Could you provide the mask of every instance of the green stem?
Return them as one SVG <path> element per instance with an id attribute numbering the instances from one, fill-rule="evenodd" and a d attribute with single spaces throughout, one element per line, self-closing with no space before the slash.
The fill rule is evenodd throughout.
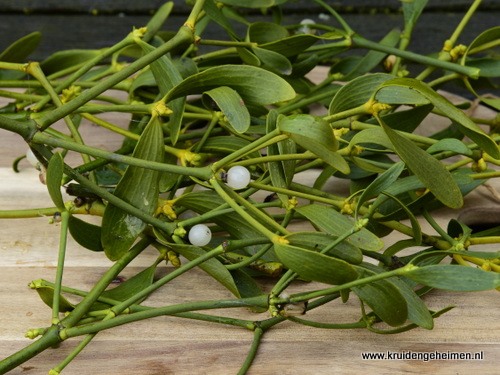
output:
<path id="1" fill-rule="evenodd" d="M 328 122 L 331 123 L 344 119 L 354 116 L 356 116 L 365 114 L 369 113 L 368 110 L 367 104 L 366 103 L 357 107 L 327 116 L 326 115 L 323 119 Z"/>
<path id="2" fill-rule="evenodd" d="M 279 129 L 275 129 L 274 131 L 270 132 L 251 143 L 245 146 L 238 150 L 233 152 L 225 157 L 216 162 L 212 166 L 212 170 L 216 172 L 231 163 L 235 160 L 242 158 L 244 156 L 262 148 L 268 147 L 266 145 L 272 144 L 278 142 L 287 138 L 287 135 L 281 135 Z"/>
<path id="3" fill-rule="evenodd" d="M 59 335 L 60 326 L 52 326 L 47 329 L 43 336 L 34 342 L 8 357 L 0 361 L 0 374 L 4 374 L 12 370 L 47 349 L 55 346 L 61 342 L 62 340 Z"/>
<path id="4" fill-rule="evenodd" d="M 118 43 L 113 46 L 102 51 L 95 57 L 90 60 L 84 64 L 76 71 L 69 77 L 62 82 L 57 85 L 54 89 L 56 93 L 60 93 L 69 86 L 77 81 L 77 79 L 81 77 L 101 61 L 105 59 L 113 54 L 118 51 L 124 48 L 133 43 L 133 36 L 131 32 L 127 37 Z M 33 109 L 35 112 L 40 110 L 50 100 L 50 96 L 45 96 Z"/>
<path id="5" fill-rule="evenodd" d="M 110 161 L 122 163 L 160 171 L 174 173 L 187 176 L 192 176 L 204 180 L 208 180 L 213 175 L 209 167 L 202 167 L 198 168 L 192 167 L 187 167 L 170 164 L 148 161 L 143 160 L 128 156 L 118 154 L 73 142 L 55 138 L 46 134 L 38 132 L 32 136 L 32 142 L 36 144 L 44 144 L 91 155 L 95 157 L 105 159 Z"/>
<path id="6" fill-rule="evenodd" d="M 80 342 L 76 348 L 72 350 L 70 354 L 60 363 L 57 366 L 52 369 L 52 371 L 58 374 L 84 349 L 92 340 L 96 335 L 98 333 L 94 333 L 88 335 Z M 51 372 L 48 373 L 51 374 Z"/>
<path id="7" fill-rule="evenodd" d="M 251 347 L 243 364 L 238 373 L 238 375 L 242 375 L 246 374 L 256 356 L 259 347 L 261 342 L 261 339 L 264 333 L 264 331 L 261 327 L 257 326 L 254 330 L 254 336 Z"/>
<path id="8" fill-rule="evenodd" d="M 455 240 L 443 230 L 425 208 L 422 209 L 422 214 L 427 221 L 438 234 L 444 239 L 452 246 L 452 245 L 457 243 L 457 241 Z"/>
<path id="9" fill-rule="evenodd" d="M 221 186 L 219 181 L 214 178 L 211 178 L 210 182 L 214 189 L 225 202 L 236 212 L 249 223 L 257 230 L 263 235 L 271 241 L 275 241 L 278 236 L 264 226 L 244 209 L 235 202 L 226 192 Z"/>
<path id="10" fill-rule="evenodd" d="M 61 226 L 58 256 L 57 267 L 55 281 L 54 291 L 54 295 L 52 303 L 52 324 L 56 324 L 60 321 L 59 316 L 59 310 L 60 296 L 64 266 L 67 243 L 68 227 L 68 223 L 71 216 L 70 212 L 66 210 L 61 213 Z"/>
<path id="11" fill-rule="evenodd" d="M 350 35 L 354 34 L 354 32 L 351 28 L 337 12 L 330 6 L 328 4 L 321 0 L 312 0 L 315 2 L 319 4 L 325 8 L 328 12 L 334 16 L 336 20 L 340 23 L 344 30 Z"/>
<path id="12" fill-rule="evenodd" d="M 265 213 L 260 210 L 254 205 L 243 198 L 237 193 L 233 190 L 221 185 L 221 188 L 225 190 L 226 194 L 234 201 L 245 208 L 246 208 L 248 213 L 252 215 L 256 218 L 267 227 L 283 235 L 289 234 L 290 232 L 284 228 Z"/>
<path id="13" fill-rule="evenodd" d="M 249 186 L 258 190 L 268 191 L 289 196 L 294 196 L 299 198 L 303 198 L 309 200 L 329 204 L 340 209 L 344 203 L 344 199 L 337 199 L 339 200 L 324 197 L 315 195 L 312 192 L 311 194 L 289 189 L 276 187 L 275 186 L 263 184 L 255 182 L 250 182 Z"/>
<path id="14" fill-rule="evenodd" d="M 64 339 L 97 332 L 128 323 L 165 315 L 171 315 L 190 311 L 214 309 L 227 308 L 250 307 L 268 307 L 268 298 L 266 294 L 261 296 L 238 299 L 233 299 L 210 301 L 200 301 L 149 309 L 129 314 L 120 315 L 109 320 L 94 323 L 89 325 L 66 328 L 60 331 L 60 337 Z"/>
<path id="15" fill-rule="evenodd" d="M 148 237 L 144 237 L 117 261 L 108 270 L 87 295 L 60 323 L 61 326 L 66 327 L 72 327 L 86 314 L 102 293 L 123 269 L 145 249 L 154 240 Z"/>
<path id="16" fill-rule="evenodd" d="M 159 47 L 128 65 L 123 69 L 91 88 L 85 91 L 80 95 L 62 106 L 47 114 L 36 119 L 40 129 L 43 130 L 58 120 L 73 112 L 91 100 L 153 62 L 175 47 L 185 42 L 193 42 L 193 27 L 182 26 L 174 37 Z M 198 4 L 203 4 L 203 1 L 197 1 L 195 8 L 199 10 Z M 190 18 L 194 13 L 194 8 Z"/>
<path id="17" fill-rule="evenodd" d="M 293 316 L 287 316 L 287 320 L 304 325 L 311 327 L 325 329 L 350 329 L 367 328 L 367 325 L 365 321 L 360 321 L 352 323 L 327 323 L 317 322 L 306 320 Z"/>
<path id="18" fill-rule="evenodd" d="M 224 247 L 221 245 L 212 250 L 201 256 L 200 256 L 193 260 L 176 269 L 170 273 L 134 295 L 126 300 L 117 305 L 112 307 L 109 314 L 105 319 L 109 317 L 113 317 L 123 312 L 127 308 L 134 304 L 138 301 L 146 297 L 159 288 L 179 276 L 191 269 L 215 257 L 220 255 L 225 251 Z"/>
<path id="19" fill-rule="evenodd" d="M 355 47 L 367 48 L 369 49 L 396 55 L 408 60 L 416 62 L 424 65 L 451 71 L 464 75 L 471 78 L 478 78 L 480 69 L 473 67 L 464 66 L 454 63 L 437 59 L 407 51 L 400 50 L 397 48 L 387 46 L 373 42 L 358 36 L 354 36 L 352 39 Z"/>
<path id="20" fill-rule="evenodd" d="M 276 304 L 300 302 L 306 301 L 314 298 L 321 297 L 336 293 L 348 289 L 388 278 L 395 276 L 401 276 L 410 270 L 415 268 L 416 266 L 412 265 L 408 265 L 398 269 L 378 274 L 348 282 L 338 286 L 321 290 L 310 292 L 306 292 L 294 294 L 289 298 L 284 299 L 280 298 L 272 299 L 271 303 Z"/>
<path id="21" fill-rule="evenodd" d="M 452 35 L 449 39 L 450 44 L 454 46 L 456 42 L 470 20 L 476 11 L 480 4 L 481 4 L 482 0 L 475 0 L 461 20 L 459 24 L 454 31 Z"/>

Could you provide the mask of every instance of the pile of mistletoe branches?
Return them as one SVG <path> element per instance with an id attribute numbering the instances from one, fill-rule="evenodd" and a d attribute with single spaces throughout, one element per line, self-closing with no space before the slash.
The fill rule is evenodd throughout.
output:
<path id="1" fill-rule="evenodd" d="M 279 8 L 288 0 L 196 0 L 184 24 L 178 31 L 161 31 L 173 6 L 172 1 L 161 7 L 145 27 L 135 29 L 120 42 L 103 50 L 74 50 L 58 52 L 41 62 L 22 63 L 38 42 L 38 32 L 20 39 L 0 55 L 1 87 L 19 90 L 0 90 L 0 95 L 13 100 L 0 110 L 0 128 L 19 134 L 30 146 L 29 156 L 42 171 L 55 207 L 33 210 L 0 211 L 0 217 L 55 216 L 61 221 L 59 260 L 54 283 L 41 280 L 31 284 L 52 310 L 52 322 L 45 328 L 28 331 L 27 337 L 39 339 L 0 363 L 0 374 L 9 371 L 44 350 L 72 337 L 84 337 L 72 354 L 49 372 L 56 375 L 102 330 L 148 318 L 166 315 L 239 326 L 254 331 L 254 342 L 240 372 L 244 373 L 254 360 L 263 332 L 286 320 L 321 328 L 364 328 L 376 332 L 400 332 L 417 327 L 432 329 L 433 319 L 449 309 L 430 311 L 420 297 L 433 288 L 458 291 L 476 291 L 500 288 L 500 252 L 468 251 L 469 245 L 500 242 L 498 228 L 476 233 L 458 220 L 451 220 L 447 228 L 441 228 L 432 217 L 432 210 L 439 207 L 461 208 L 464 195 L 499 173 L 487 165 L 500 164 L 499 135 L 494 133 L 499 119 L 470 118 L 456 106 L 434 91 L 443 83 L 458 82 L 489 107 L 500 109 L 500 100 L 476 95 L 476 86 L 500 75 L 500 62 L 493 50 L 500 44 L 500 27 L 486 30 L 465 47 L 456 41 L 481 1 L 475 1 L 441 51 L 429 57 L 407 51 L 413 27 L 428 1 L 418 0 L 401 2 L 405 29 L 388 33 L 379 43 L 359 35 L 323 0 L 315 0 L 330 17 L 322 24 L 289 25 Z M 195 267 L 199 267 L 233 294 L 233 298 L 148 307 L 146 297 Z M 61 284 L 68 233 L 85 249 L 104 252 L 114 263 L 90 291 L 80 291 Z M 332 304 L 340 305 L 351 297 L 361 300 L 360 319 L 350 324 L 330 324 L 308 321 L 306 311 Z M 112 152 L 86 145 L 78 129 L 83 118 L 124 137 L 120 148 Z M 150 245 L 158 249 L 158 260 L 115 289 L 106 290 L 112 280 Z M 207 309 L 244 307 L 267 312 L 258 322 L 210 315 Z M 426 138 L 412 133 L 431 112 L 449 120 L 448 128 Z M 322 188 L 332 176 L 350 181 L 350 196 L 335 196 Z M 249 23 L 242 7 L 264 8 L 274 21 Z M 101 118 L 100 113 L 123 112 L 131 115 L 127 130 Z M 315 291 L 287 294 L 287 288 L 297 279 L 315 281 Z M 319 84 L 312 83 L 305 75 L 320 64 L 331 67 L 328 76 Z M 204 40 L 204 31 L 217 23 L 228 33 L 225 40 Z M 382 238 L 394 230 L 409 238 L 385 249 Z M 298 183 L 293 176 L 312 169 L 321 171 L 310 184 Z M 70 166 L 64 160 L 68 150 L 81 154 L 82 164 Z M 166 261 L 173 266 L 164 277 L 153 281 L 154 271 Z M 297 221 L 308 222 L 310 231 L 291 232 L 288 225 Z M 420 220 L 428 221 L 439 235 L 433 236 L 421 232 Z M 322 117 L 309 114 L 311 104 L 323 106 L 328 113 Z M 274 282 L 270 293 L 264 293 L 259 283 L 264 276 Z M 84 214 L 103 216 L 100 227 L 84 220 Z M 126 92 L 126 101 L 104 94 L 110 89 Z M 233 29 L 236 22 L 247 26 L 247 35 L 239 36 Z M 63 185 L 76 199 L 65 202 L 60 192 Z M 369 51 L 361 57 L 344 53 L 354 48 Z M 51 126 L 63 119 L 68 132 L 58 131 Z M 259 190 L 269 196 L 264 202 L 251 199 Z M 78 304 L 71 303 L 62 292 L 82 297 Z M 420 74 L 409 72 L 408 63 L 420 65 Z M 201 45 L 211 45 L 211 52 L 199 53 Z M 488 125 L 492 132 L 485 132 L 477 124 Z"/>

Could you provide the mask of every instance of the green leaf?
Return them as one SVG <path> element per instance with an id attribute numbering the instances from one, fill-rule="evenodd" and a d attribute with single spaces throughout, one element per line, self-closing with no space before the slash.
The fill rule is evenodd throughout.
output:
<path id="1" fill-rule="evenodd" d="M 67 50 L 59 51 L 53 54 L 46 59 L 41 62 L 40 65 L 45 75 L 47 76 L 65 69 L 83 64 L 96 57 L 102 54 L 102 51 L 98 50 L 89 50 L 76 49 L 72 50 Z"/>
<path id="2" fill-rule="evenodd" d="M 178 180 L 179 176 L 178 174 L 166 172 L 161 172 L 159 182 L 159 192 L 161 193 L 169 191 L 174 187 Z M 176 165 L 178 160 L 176 156 L 171 154 L 165 153 L 163 163 L 168 164 Z"/>
<path id="3" fill-rule="evenodd" d="M 354 222 L 334 209 L 323 205 L 315 204 L 311 204 L 305 206 L 297 207 L 295 211 L 304 216 L 315 225 L 325 232 L 337 236 L 341 236 L 350 231 L 353 230 Z M 379 238 L 365 228 L 349 236 L 345 241 L 361 249 L 372 251 L 377 251 L 382 249 L 383 243 Z"/>
<path id="4" fill-rule="evenodd" d="M 393 184 L 398 178 L 400 174 L 401 174 L 405 167 L 403 162 L 396 163 L 390 168 L 379 176 L 366 188 L 358 199 L 357 209 L 365 202 L 373 197 L 377 196 L 381 192 L 385 190 Z"/>
<path id="5" fill-rule="evenodd" d="M 284 27 L 278 24 L 270 22 L 259 21 L 251 24 L 248 29 L 247 34 L 248 41 L 259 44 L 264 44 L 274 42 L 290 36 L 289 31 Z"/>
<path id="6" fill-rule="evenodd" d="M 338 148 L 338 142 L 334 136 L 331 128 L 328 123 L 319 117 L 305 114 L 286 116 L 279 117 L 277 126 L 282 132 L 289 133 L 289 137 L 299 145 L 308 150 L 338 170 L 345 174 L 349 173 L 349 166 L 343 157 L 336 152 Z"/>
<path id="7" fill-rule="evenodd" d="M 163 96 L 176 85 L 184 80 L 174 64 L 167 55 L 163 55 L 158 59 L 151 63 L 150 67 L 160 90 L 160 94 Z M 178 139 L 182 122 L 186 98 L 184 97 L 180 97 L 168 103 L 168 107 L 174 112 L 169 117 L 168 127 L 170 132 L 171 141 L 172 145 L 175 145 Z M 139 44 L 146 53 L 152 52 L 155 48 L 144 42 L 138 41 Z M 158 43 L 158 39 L 153 40 Z"/>
<path id="8" fill-rule="evenodd" d="M 498 41 L 500 38 L 500 26 L 497 26 L 484 31 L 479 35 L 470 43 L 461 60 L 461 65 L 469 65 L 469 60 L 468 59 L 470 51 L 474 49 L 492 42 Z M 483 76 L 484 73 L 480 71 L 479 76 Z M 498 71 L 496 75 L 498 77 Z"/>
<path id="9" fill-rule="evenodd" d="M 264 49 L 278 53 L 283 56 L 287 57 L 291 57 L 296 56 L 317 42 L 319 38 L 313 35 L 309 34 L 302 34 L 298 35 L 294 35 L 271 42 L 259 45 L 260 48 Z"/>
<path id="10" fill-rule="evenodd" d="M 101 241 L 105 252 L 109 260 L 116 260 L 126 252 L 146 226 L 144 222 L 138 218 L 127 213 L 118 207 L 108 203 L 102 221 Z M 123 176 L 115 189 L 114 195 L 131 204 L 148 214 L 153 214 L 156 208 L 159 190 L 159 172 L 136 166 L 128 166 Z M 134 150 L 133 157 L 143 160 L 161 162 L 163 161 L 164 148 L 162 128 L 160 118 L 152 117 L 142 134 Z"/>
<path id="11" fill-rule="evenodd" d="M 40 285 L 40 281 L 35 281 L 30 284 L 36 290 L 40 297 L 43 302 L 48 306 L 52 308 L 53 304 L 54 294 L 54 289 L 52 286 L 44 285 Z M 64 296 L 60 294 L 59 297 L 59 312 L 68 312 L 74 309 L 75 305 L 68 301 Z"/>
<path id="12" fill-rule="evenodd" d="M 358 77 L 347 83 L 347 84 L 337 91 L 330 104 L 329 109 L 329 115 L 335 114 L 350 109 L 355 108 L 364 104 L 369 101 L 374 91 L 383 83 L 394 78 L 394 77 L 388 74 L 377 73 L 375 74 L 369 74 Z"/>
<path id="13" fill-rule="evenodd" d="M 224 28 L 229 35 L 233 40 L 239 40 L 239 38 L 233 29 L 231 24 L 222 10 L 226 8 L 221 9 L 216 5 L 214 1 L 205 1 L 203 5 L 203 9 L 206 13 L 210 19 L 211 19 L 223 28 Z"/>
<path id="14" fill-rule="evenodd" d="M 405 272 L 404 276 L 415 282 L 435 288 L 446 290 L 463 292 L 488 290 L 500 287 L 500 274 L 492 272 L 488 272 L 478 268 L 458 265 L 449 265 L 440 264 L 421 267 L 417 267 Z"/>
<path id="15" fill-rule="evenodd" d="M 380 123 L 385 132 L 393 145 L 394 149 L 408 167 L 424 184 L 434 195 L 437 199 L 450 208 L 459 208 L 463 206 L 463 198 L 460 190 L 452 175 L 446 168 L 444 164 L 434 158 L 405 137 L 396 132 L 389 127 L 379 118 Z"/>
<path id="16" fill-rule="evenodd" d="M 42 38 L 42 34 L 38 31 L 29 34 L 17 40 L 7 47 L 0 55 L 0 61 L 7 62 L 16 63 L 20 63 L 24 62 L 29 56 L 38 46 Z"/>
<path id="17" fill-rule="evenodd" d="M 431 154 L 443 151 L 451 151 L 457 154 L 468 156 L 472 156 L 473 154 L 472 150 L 467 147 L 463 142 L 457 139 L 451 138 L 446 138 L 441 140 L 427 148 L 427 152 Z"/>
<path id="18" fill-rule="evenodd" d="M 61 184 L 63 176 L 64 168 L 64 162 L 61 153 L 57 152 L 52 155 L 47 168 L 46 179 L 47 188 L 52 200 L 56 206 L 61 212 L 66 210 L 62 196 L 61 191 Z"/>
<path id="19" fill-rule="evenodd" d="M 304 279 L 316 281 L 329 284 L 338 285 L 355 280 L 358 276 L 356 269 L 348 263 L 339 259 L 327 256 L 314 251 L 308 250 L 294 246 L 279 243 L 275 243 L 274 248 L 277 255 L 284 265 L 295 272 Z"/>
<path id="20" fill-rule="evenodd" d="M 500 76 L 500 61 L 496 59 L 492 58 L 480 58 L 476 59 L 468 59 L 466 65 L 480 69 L 480 77 L 496 77 Z"/>
<path id="21" fill-rule="evenodd" d="M 85 248 L 94 251 L 103 251 L 101 240 L 101 227 L 84 221 L 72 215 L 70 217 L 68 225 L 69 231 L 74 240 L 80 245 Z"/>
<path id="22" fill-rule="evenodd" d="M 146 31 L 142 38 L 143 42 L 149 42 L 159 30 L 165 22 L 172 10 L 174 5 L 174 1 L 169 1 L 161 6 L 155 13 L 146 26 Z"/>
<path id="23" fill-rule="evenodd" d="M 398 92 L 403 95 L 401 91 L 407 90 L 406 98 L 414 97 L 415 93 L 417 93 L 433 104 L 435 108 L 457 123 L 464 134 L 480 146 L 482 149 L 495 158 L 500 158 L 500 151 L 495 141 L 491 138 L 463 112 L 442 96 L 433 90 L 424 83 L 415 79 L 409 78 L 397 78 L 385 82 L 381 84 L 373 96 L 382 102 L 378 97 L 379 91 L 386 87 L 399 87 Z M 418 99 L 416 103 L 409 102 L 405 104 L 418 104 Z"/>
<path id="24" fill-rule="evenodd" d="M 474 60 L 470 60 L 469 57 L 471 50 L 491 43 L 496 44 L 494 43 L 500 39 L 500 26 L 497 26 L 482 32 L 468 47 L 461 61 L 461 65 L 469 65 L 474 66 Z M 483 96 L 479 96 L 473 88 L 469 79 L 465 77 L 465 84 L 470 91 L 484 103 L 500 111 L 500 99 L 488 98 Z M 480 67 L 479 76 L 488 77 L 498 77 L 498 68 L 489 63 L 485 66 L 480 60 L 478 68 Z"/>
<path id="25" fill-rule="evenodd" d="M 358 132 L 354 135 L 349 144 L 351 148 L 356 145 L 360 145 L 362 144 L 369 148 L 371 144 L 380 145 L 387 149 L 394 149 L 392 144 L 382 129 L 378 128 L 368 128 L 370 129 L 365 129 Z"/>
<path id="26" fill-rule="evenodd" d="M 292 72 L 292 65 L 288 59 L 282 55 L 276 52 L 262 48 L 256 47 L 252 47 L 252 50 L 254 53 L 264 65 L 266 67 L 275 73 L 286 75 L 290 75 Z"/>
<path id="27" fill-rule="evenodd" d="M 418 19 L 427 4 L 428 0 L 414 0 L 410 1 L 403 1 L 402 4 L 403 11 L 405 23 L 405 28 L 410 31 L 411 31 L 417 22 Z"/>
<path id="28" fill-rule="evenodd" d="M 420 245 L 422 241 L 422 233 L 419 221 L 418 220 L 412 210 L 400 200 L 396 197 L 386 192 L 382 192 L 383 195 L 379 195 L 372 205 L 373 209 L 377 208 L 384 200 L 385 196 L 389 197 L 398 204 L 401 208 L 401 210 L 405 212 L 407 217 L 410 221 L 413 232 L 413 238 L 417 245 Z M 384 220 L 379 220 L 382 221 Z"/>
<path id="29" fill-rule="evenodd" d="M 260 296 L 265 294 L 255 280 L 248 274 L 244 271 L 240 269 L 236 269 L 230 271 L 232 277 L 238 290 L 240 296 L 243 298 Z M 267 308 L 263 307 L 250 307 L 252 311 L 259 312 L 263 312 L 267 311 Z"/>
<path id="30" fill-rule="evenodd" d="M 334 241 L 338 238 L 336 236 L 320 232 L 296 232 L 290 234 L 285 237 L 290 243 L 290 245 L 319 252 L 330 245 Z M 357 264 L 361 263 L 363 256 L 361 250 L 352 244 L 346 241 L 342 241 L 332 249 L 325 254 L 339 258 L 351 264 Z"/>
<path id="31" fill-rule="evenodd" d="M 408 314 L 408 320 L 426 329 L 433 329 L 434 324 L 432 315 L 422 300 L 411 288 L 408 284 L 398 277 L 392 277 L 385 280 L 394 285 L 398 290 L 407 302 Z M 377 274 L 385 272 L 376 266 L 368 263 L 363 263 L 363 267 L 372 272 L 372 274 Z"/>
<path id="32" fill-rule="evenodd" d="M 397 86 L 389 86 L 381 89 L 377 92 L 375 97 L 378 102 L 389 104 L 409 104 L 417 106 L 421 106 L 429 104 L 429 100 L 410 88 Z"/>
<path id="33" fill-rule="evenodd" d="M 210 99 L 213 100 L 220 110 L 224 115 L 224 121 L 228 124 L 230 129 L 235 133 L 240 134 L 245 133 L 249 128 L 251 119 L 248 110 L 238 92 L 229 87 L 222 86 L 205 92 L 202 98 L 207 108 L 212 108 Z"/>
<path id="34" fill-rule="evenodd" d="M 406 300 L 404 297 L 395 285 L 386 280 L 379 280 L 359 286 L 351 288 L 354 293 L 365 303 L 369 306 L 378 317 L 391 326 L 400 326 L 405 323 L 408 318 L 408 308 Z M 369 276 L 368 272 L 362 269 L 364 274 Z"/>
<path id="35" fill-rule="evenodd" d="M 199 94 L 217 87 L 224 86 L 230 87 L 237 91 L 247 105 L 268 105 L 292 99 L 296 96 L 292 87 L 284 80 L 273 73 L 263 69 L 251 66 L 237 65 L 228 64 L 220 66 L 213 67 L 187 78 L 172 89 L 167 95 L 167 102 L 173 99 L 190 94 Z"/>
<path id="36" fill-rule="evenodd" d="M 239 291 L 231 274 L 221 262 L 215 258 L 211 258 L 197 266 L 200 268 L 211 276 L 229 290 L 237 297 L 240 297 Z M 193 260 L 207 253 L 204 250 L 194 245 L 174 244 L 169 244 L 175 251 L 189 260 Z"/>
<path id="37" fill-rule="evenodd" d="M 109 298 L 118 301 L 124 301 L 135 295 L 151 285 L 153 281 L 154 275 L 157 265 L 153 264 L 125 281 L 114 288 L 106 290 L 101 293 L 101 297 Z M 91 310 L 102 310 L 110 307 L 110 305 L 102 302 L 97 302 L 92 305 Z M 144 297 L 134 303 L 138 304 L 148 297 Z"/>

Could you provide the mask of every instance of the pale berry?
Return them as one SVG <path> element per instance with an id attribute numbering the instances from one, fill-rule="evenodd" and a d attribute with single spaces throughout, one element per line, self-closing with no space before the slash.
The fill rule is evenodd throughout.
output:
<path id="1" fill-rule="evenodd" d="M 227 185 L 234 189 L 241 189 L 247 187 L 250 182 L 251 177 L 250 173 L 248 169 L 242 166 L 234 166 L 229 169 L 227 173 Z"/>
<path id="2" fill-rule="evenodd" d="M 212 236 L 211 230 L 204 224 L 197 224 L 191 228 L 188 235 L 189 241 L 192 245 L 199 246 L 203 246 L 207 245 L 210 241 Z"/>

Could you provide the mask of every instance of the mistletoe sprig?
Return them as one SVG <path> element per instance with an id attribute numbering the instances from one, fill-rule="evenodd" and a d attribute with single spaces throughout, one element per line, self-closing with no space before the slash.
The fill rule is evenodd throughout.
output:
<path id="1" fill-rule="evenodd" d="M 38 279 L 30 284 L 51 309 L 51 320 L 47 327 L 29 330 L 26 336 L 37 341 L 0 362 L 0 373 L 6 373 L 46 349 L 73 337 L 82 340 L 75 350 L 49 373 L 58 375 L 99 332 L 121 325 L 164 315 L 232 325 L 254 331 L 254 340 L 239 373 L 245 373 L 255 358 L 263 334 L 284 320 L 324 329 L 366 329 L 379 333 L 396 333 L 419 327 L 432 330 L 435 318 L 452 308 L 431 312 L 421 297 L 433 288 L 457 291 L 478 291 L 500 288 L 500 252 L 468 250 L 470 245 L 500 243 L 499 228 L 477 233 L 453 218 L 444 229 L 433 220 L 432 211 L 438 207 L 462 208 L 466 194 L 500 173 L 491 167 L 500 164 L 496 119 L 474 119 L 435 91 L 445 83 L 463 83 L 478 100 L 498 111 L 500 100 L 478 94 L 477 86 L 500 74 L 500 62 L 494 52 L 500 43 L 500 27 L 484 31 L 467 46 L 456 43 L 481 1 L 474 1 L 453 34 L 443 41 L 443 49 L 434 57 L 409 52 L 412 31 L 427 1 L 402 2 L 403 32 L 391 31 L 378 43 L 356 33 L 334 9 L 321 0 L 315 0 L 332 17 L 323 23 L 290 25 L 280 10 L 288 1 L 196 0 L 183 26 L 174 32 L 164 32 L 173 3 L 164 4 L 145 27 L 134 30 L 121 41 L 103 50 L 72 50 L 57 52 L 42 62 L 23 63 L 39 42 L 39 32 L 21 38 L 0 55 L 0 95 L 12 101 L 0 110 L 0 128 L 19 134 L 30 148 L 27 156 L 41 170 L 54 206 L 32 210 L 0 211 L 1 218 L 56 216 L 61 228 L 57 271 L 53 282 Z M 219 282 L 233 298 L 148 307 L 147 297 L 197 266 Z M 86 249 L 104 253 L 114 263 L 90 291 L 76 290 L 62 283 L 68 234 Z M 314 322 L 298 315 L 334 303 L 340 311 L 349 298 L 360 299 L 360 317 L 356 322 L 340 324 Z M 113 152 L 87 145 L 79 130 L 83 118 L 124 138 L 121 147 Z M 111 281 L 150 245 L 159 251 L 155 262 L 119 286 L 108 290 Z M 248 307 L 265 315 L 261 321 L 215 316 L 201 310 Z M 449 128 L 427 137 L 413 133 L 431 112 L 449 120 Z M 323 189 L 331 177 L 350 180 L 351 196 L 337 196 Z M 244 7 L 263 8 L 272 16 L 269 21 L 246 22 Z M 99 116 L 110 111 L 130 114 L 127 130 Z M 325 80 L 315 85 L 306 75 L 320 64 L 331 68 Z M 205 40 L 203 32 L 216 23 L 228 33 L 225 40 Z M 297 279 L 315 282 L 313 291 L 290 294 L 287 289 Z M 382 239 L 394 230 L 409 237 L 387 248 Z M 293 178 L 308 170 L 320 171 L 309 186 Z M 81 154 L 81 165 L 71 165 L 64 159 L 68 150 Z M 298 221 L 307 222 L 313 230 L 294 232 L 289 224 Z M 155 270 L 166 263 L 172 265 L 166 275 L 155 281 Z M 423 233 L 420 222 L 428 221 L 439 235 Z M 266 294 L 259 281 L 265 275 L 274 285 Z M 106 94 L 110 88 L 126 93 L 126 101 Z M 84 215 L 103 216 L 101 225 L 89 224 Z M 324 116 L 309 113 L 312 103 L 324 107 Z M 237 35 L 233 22 L 247 25 L 246 35 Z M 345 53 L 353 47 L 368 51 L 356 58 Z M 261 203 L 251 198 L 257 192 L 267 192 L 268 198 Z M 76 199 L 65 202 L 60 192 L 63 186 Z M 62 119 L 68 132 L 57 131 L 52 126 Z M 424 67 L 417 75 L 410 70 L 409 62 Z M 79 303 L 71 303 L 67 296 L 80 297 Z M 204 44 L 216 49 L 203 53 Z M 491 132 L 485 132 L 479 125 L 489 125 Z M 380 328 L 382 322 L 393 328 Z"/>

